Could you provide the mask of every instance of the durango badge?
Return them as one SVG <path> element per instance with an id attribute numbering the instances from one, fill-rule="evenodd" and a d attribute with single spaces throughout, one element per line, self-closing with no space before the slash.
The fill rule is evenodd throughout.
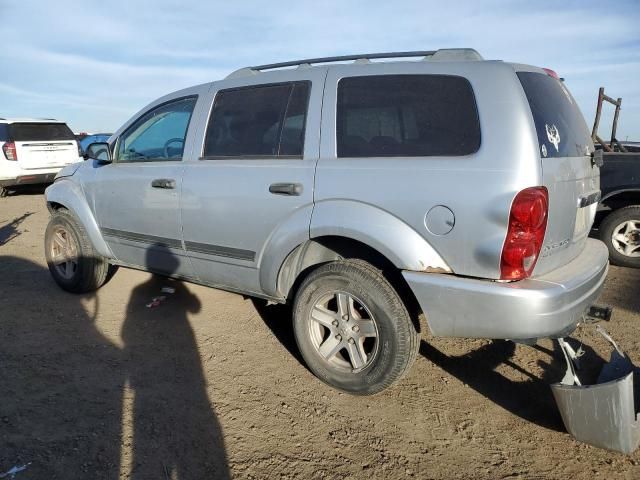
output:
<path id="1" fill-rule="evenodd" d="M 554 123 L 550 126 L 547 124 L 545 124 L 547 136 L 550 143 L 552 143 L 556 149 L 556 151 L 559 151 L 560 135 L 558 130 Z"/>

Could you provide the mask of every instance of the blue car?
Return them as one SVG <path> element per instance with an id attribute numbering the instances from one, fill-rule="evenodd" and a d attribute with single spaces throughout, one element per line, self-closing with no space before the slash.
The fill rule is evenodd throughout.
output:
<path id="1" fill-rule="evenodd" d="M 108 133 L 97 133 L 99 134 L 94 134 L 86 136 L 78 141 L 81 152 L 83 154 L 88 146 L 93 143 L 100 142 L 107 142 L 112 134 Z"/>

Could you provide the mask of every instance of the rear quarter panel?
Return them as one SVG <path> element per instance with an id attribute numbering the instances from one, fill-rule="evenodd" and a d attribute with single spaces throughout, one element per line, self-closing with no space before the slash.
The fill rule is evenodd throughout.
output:
<path id="1" fill-rule="evenodd" d="M 508 215 L 513 197 L 520 189 L 541 184 L 541 170 L 537 150 L 537 141 L 531 133 L 534 127 L 526 99 L 512 67 L 501 62 L 431 62 L 425 61 L 343 66 L 330 67 L 327 79 L 323 112 L 321 153 L 316 176 L 315 208 L 311 224 L 311 237 L 321 235 L 327 217 L 333 218 L 335 231 L 347 231 L 356 220 L 342 205 L 349 204 L 365 205 L 393 218 L 393 222 L 374 221 L 361 225 L 364 229 L 362 241 L 384 243 L 387 250 L 399 249 L 406 241 L 407 231 L 411 231 L 436 253 L 456 274 L 496 279 L 500 276 L 500 256 L 507 229 Z M 338 82 L 342 77 L 381 74 L 432 74 L 459 75 L 469 80 L 475 94 L 481 128 L 481 146 L 477 152 L 468 156 L 447 157 L 336 158 L 336 103 Z M 434 235 L 425 227 L 425 217 L 431 208 L 443 204 L 455 214 L 454 228 L 447 235 Z M 418 262 L 399 256 L 394 263 L 400 268 L 414 270 Z M 399 221 L 407 228 L 392 228 Z"/>

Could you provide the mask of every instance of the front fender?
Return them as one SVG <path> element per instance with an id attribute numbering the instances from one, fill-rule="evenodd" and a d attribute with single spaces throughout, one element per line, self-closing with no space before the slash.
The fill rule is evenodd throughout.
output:
<path id="1" fill-rule="evenodd" d="M 390 213 L 368 204 L 347 200 L 329 200 L 316 203 L 311 222 L 310 235 L 312 239 L 324 236 L 338 236 L 350 238 L 361 242 L 378 251 L 394 264 L 398 268 L 404 270 L 441 272 L 448 273 L 452 272 L 451 268 L 428 242 L 412 228 L 401 220 Z"/>
<path id="2" fill-rule="evenodd" d="M 114 258 L 113 254 L 102 237 L 100 230 L 83 193 L 80 186 L 69 179 L 73 177 L 64 177 L 60 178 L 47 188 L 45 193 L 47 204 L 55 203 L 63 206 L 76 216 L 85 229 L 96 251 L 102 256 L 108 258 Z"/>

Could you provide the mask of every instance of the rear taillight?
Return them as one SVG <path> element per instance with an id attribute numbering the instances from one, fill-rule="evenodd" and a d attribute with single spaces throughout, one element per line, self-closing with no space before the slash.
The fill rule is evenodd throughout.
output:
<path id="1" fill-rule="evenodd" d="M 547 74 L 548 75 L 558 80 L 560 80 L 560 78 L 558 74 L 553 70 L 548 68 L 543 68 L 543 69 Z"/>
<path id="2" fill-rule="evenodd" d="M 501 257 L 501 280 L 521 280 L 529 277 L 534 268 L 542 247 L 547 224 L 548 208 L 548 190 L 544 187 L 532 187 L 520 191 L 513 200 L 510 212 L 508 230 Z"/>
<path id="3" fill-rule="evenodd" d="M 7 160 L 13 161 L 17 161 L 17 154 L 15 144 L 14 142 L 6 142 L 2 147 L 3 152 Z"/>

